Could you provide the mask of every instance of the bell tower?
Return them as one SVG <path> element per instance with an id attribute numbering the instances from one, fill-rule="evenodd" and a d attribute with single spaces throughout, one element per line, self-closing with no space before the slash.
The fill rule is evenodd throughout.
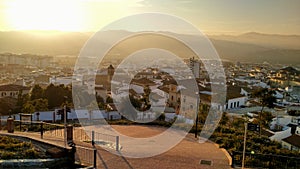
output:
<path id="1" fill-rule="evenodd" d="M 108 82 L 109 86 L 110 86 L 112 78 L 114 74 L 115 69 L 114 68 L 111 64 L 107 69 L 108 73 Z"/>

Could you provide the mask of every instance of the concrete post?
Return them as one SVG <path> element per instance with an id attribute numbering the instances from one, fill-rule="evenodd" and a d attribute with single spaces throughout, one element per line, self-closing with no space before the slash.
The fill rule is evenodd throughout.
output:
<path id="1" fill-rule="evenodd" d="M 95 144 L 95 133 L 96 132 L 92 131 L 92 141 L 91 142 L 93 147 Z"/>
<path id="2" fill-rule="evenodd" d="M 43 139 L 43 132 L 44 134 L 43 126 L 43 122 L 40 122 L 40 131 L 41 139 Z"/>
<path id="3" fill-rule="evenodd" d="M 119 151 L 119 136 L 116 136 L 116 151 Z"/>
<path id="4" fill-rule="evenodd" d="M 97 149 L 95 148 L 93 152 L 94 156 L 93 167 L 96 168 L 97 168 Z"/>
<path id="5" fill-rule="evenodd" d="M 67 128 L 67 142 L 73 141 L 73 126 L 72 125 L 68 125 Z"/>
<path id="6" fill-rule="evenodd" d="M 14 131 L 14 119 L 10 117 L 7 119 L 7 127 L 8 133 L 13 133 Z"/>

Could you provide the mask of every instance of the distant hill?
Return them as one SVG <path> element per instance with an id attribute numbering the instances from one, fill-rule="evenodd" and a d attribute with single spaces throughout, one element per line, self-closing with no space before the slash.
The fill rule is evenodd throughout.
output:
<path id="1" fill-rule="evenodd" d="M 221 58 L 235 62 L 235 61 L 248 62 L 262 62 L 292 64 L 300 64 L 300 36 L 296 35 L 273 35 L 252 32 L 236 36 L 221 35 L 215 36 L 209 36 L 209 37 L 219 54 Z M 23 32 L 0 32 L 0 53 L 8 52 L 15 53 L 27 53 L 53 55 L 72 55 L 77 56 L 87 40 L 94 34 L 92 33 L 68 32 L 54 32 L 49 35 L 42 32 L 37 33 Z M 129 32 L 123 31 L 112 31 L 110 36 L 114 36 L 117 34 L 126 34 Z M 192 41 L 195 37 L 191 35 L 179 35 L 182 36 L 188 36 Z M 132 42 L 133 45 L 140 45 L 139 42 Z M 154 45 L 160 46 L 159 43 Z"/>
<path id="2" fill-rule="evenodd" d="M 247 33 L 235 36 L 225 35 L 210 36 L 211 38 L 221 40 L 232 41 L 242 43 L 252 44 L 273 48 L 290 49 L 294 49 L 299 50 L 300 48 L 300 36 L 298 35 L 287 35 L 269 34 L 265 34 L 254 32 L 250 32 L 248 33 Z"/>
<path id="3" fill-rule="evenodd" d="M 266 62 L 275 64 L 278 63 L 284 64 L 299 65 L 300 63 L 300 49 L 292 49 L 272 48 L 268 48 L 268 47 L 251 44 L 234 42 L 232 41 L 219 40 L 211 39 L 211 40 L 219 54 L 222 59 L 226 59 L 231 61 L 250 62 L 257 63 L 261 63 Z"/>
<path id="4" fill-rule="evenodd" d="M 75 55 L 77 56 L 80 50 L 84 44 L 92 34 L 90 33 L 68 32 L 54 32 L 49 35 L 45 34 L 45 32 L 34 33 L 26 32 L 0 32 L 0 52 L 25 53 L 41 54 L 52 55 Z"/>

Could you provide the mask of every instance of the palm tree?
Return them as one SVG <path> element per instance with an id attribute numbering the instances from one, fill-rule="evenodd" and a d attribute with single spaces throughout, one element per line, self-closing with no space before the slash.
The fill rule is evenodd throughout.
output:
<path id="1" fill-rule="evenodd" d="M 274 103 L 276 103 L 276 97 L 274 96 L 275 92 L 274 90 L 270 90 L 266 88 L 259 90 L 254 92 L 253 95 L 254 97 L 258 98 L 260 103 L 262 107 L 260 112 L 259 115 L 260 132 L 260 137 L 261 135 L 261 130 L 262 118 L 262 114 L 264 110 L 265 107 L 272 108 L 276 107 L 275 106 Z"/>

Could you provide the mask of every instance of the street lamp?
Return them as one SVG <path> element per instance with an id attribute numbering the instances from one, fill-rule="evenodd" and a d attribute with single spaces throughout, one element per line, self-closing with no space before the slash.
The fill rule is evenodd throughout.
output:
<path id="1" fill-rule="evenodd" d="M 65 100 L 64 107 L 64 146 L 66 149 L 67 145 L 67 120 L 66 119 L 67 117 L 66 112 L 67 114 L 66 110 L 67 98 L 67 96 L 64 96 Z"/>
<path id="2" fill-rule="evenodd" d="M 246 112 L 245 114 L 245 121 L 244 126 L 245 124 L 244 139 L 243 148 L 242 163 L 242 169 L 244 169 L 245 162 L 245 158 L 246 146 L 247 133 L 248 125 L 248 117 Z"/>
<path id="3" fill-rule="evenodd" d="M 199 102 L 199 92 L 197 92 L 195 93 L 197 98 L 196 109 L 196 120 L 195 125 L 196 123 L 195 134 L 195 138 L 197 138 L 198 132 L 197 128 L 198 124 L 198 116 Z"/>

